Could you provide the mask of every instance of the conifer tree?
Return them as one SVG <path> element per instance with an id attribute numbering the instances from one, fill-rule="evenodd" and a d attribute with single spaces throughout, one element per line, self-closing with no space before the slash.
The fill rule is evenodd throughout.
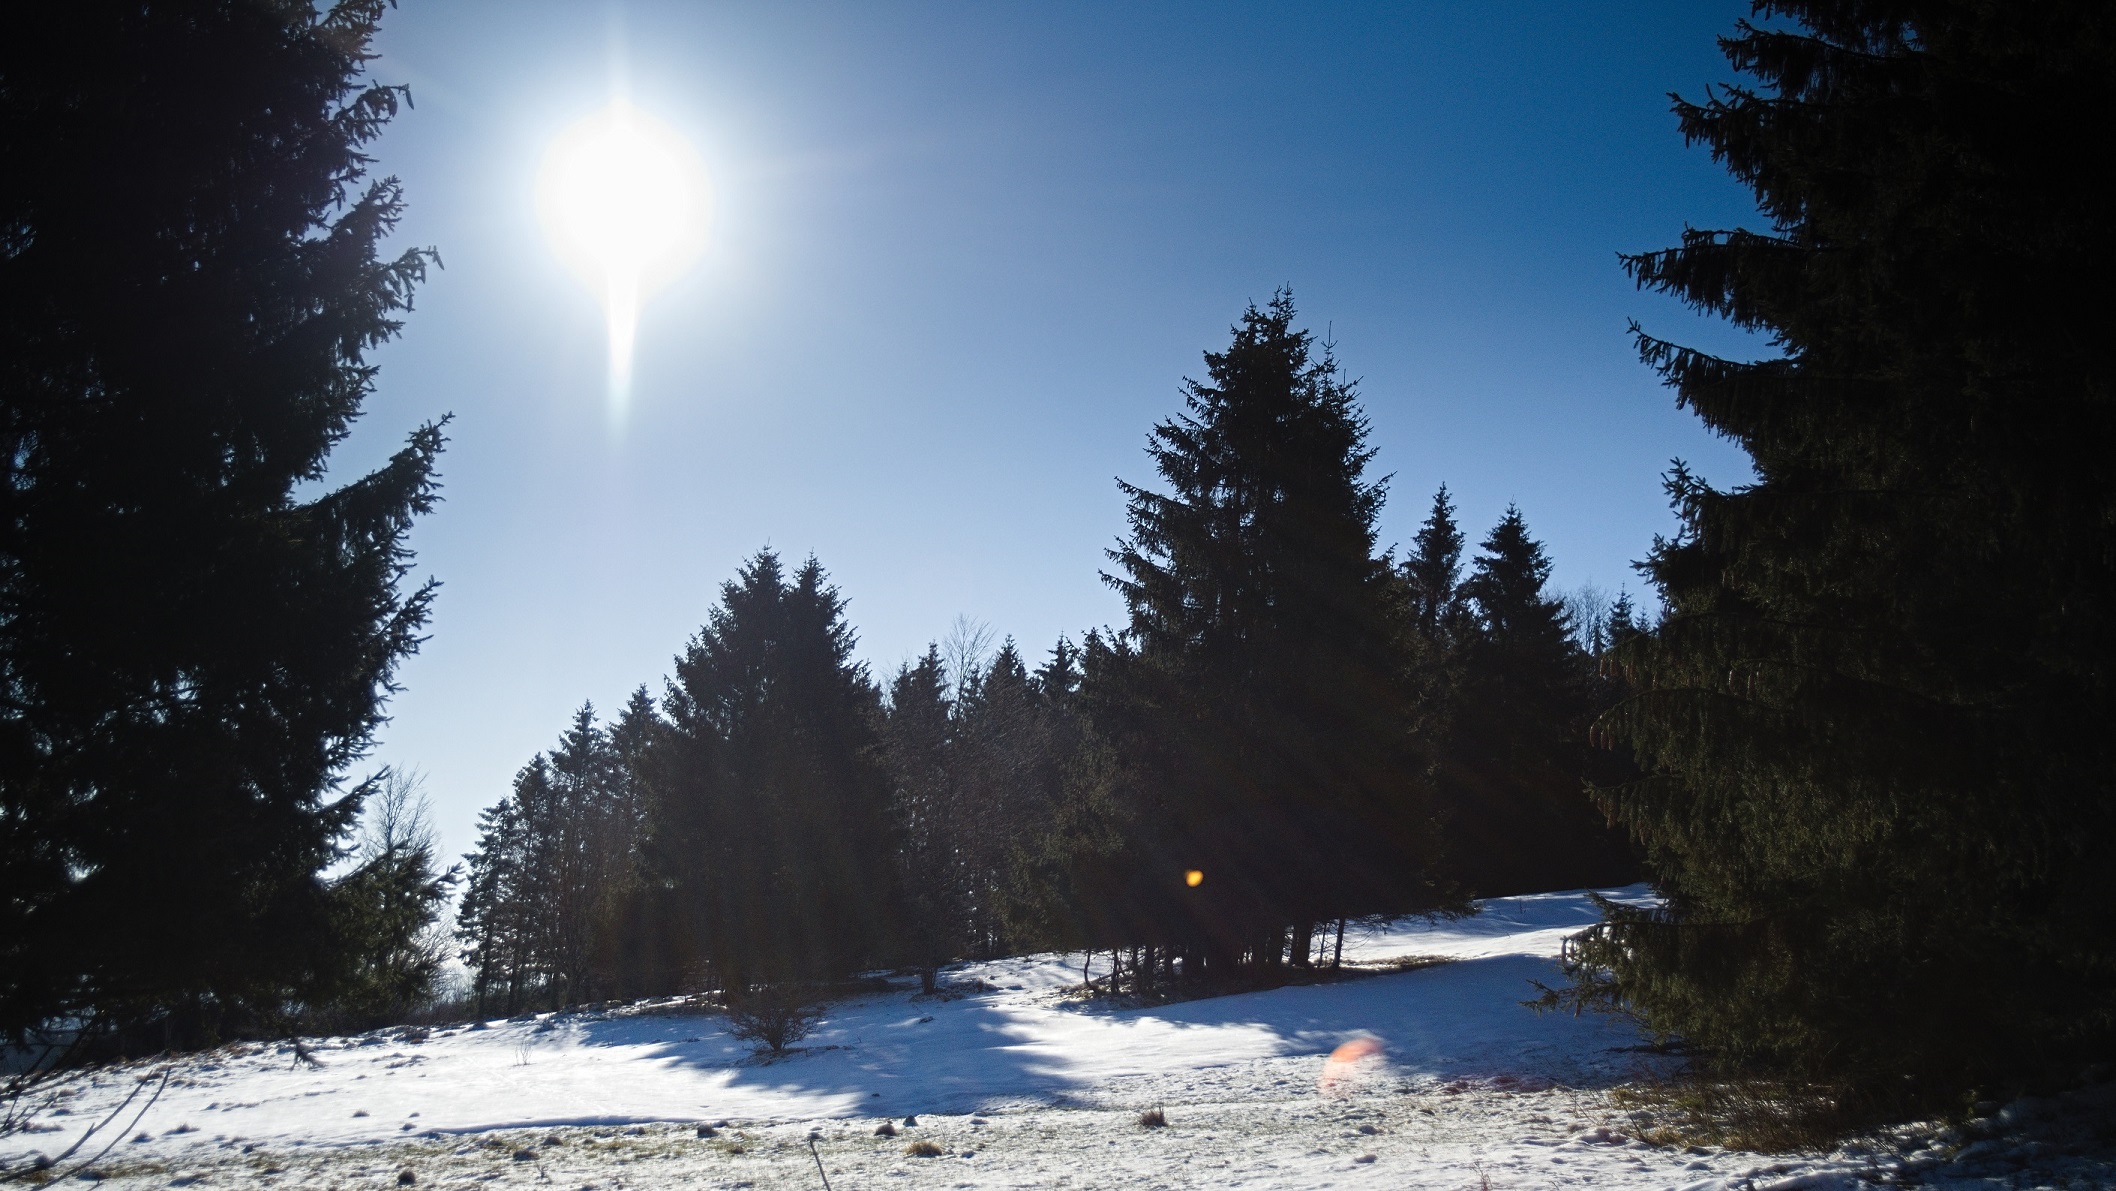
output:
<path id="1" fill-rule="evenodd" d="M 2116 979 L 2116 889 L 2102 871 L 2116 834 L 2110 735 L 2116 492 L 2107 463 L 2110 224 L 2097 160 L 2116 44 L 2104 4 L 1788 3 L 1758 5 L 1772 20 L 1723 40 L 1730 61 L 1753 80 L 1675 106 L 1682 128 L 1753 191 L 1768 227 L 1687 231 L 1680 246 L 1627 258 L 1637 281 L 1769 338 L 1780 353 L 1755 363 L 1723 359 L 1641 335 L 1641 352 L 1709 428 L 1749 451 L 1757 482 L 1720 490 L 1678 465 L 1669 482 L 1683 530 L 1650 556 L 1666 619 L 1615 653 L 1633 695 L 1602 721 L 1651 770 L 1646 779 L 1606 791 L 1608 807 L 1645 839 L 1670 900 L 1664 913 L 1617 911 L 1583 952 L 1577 995 L 1628 1005 L 1717 1064 L 1836 1081 L 1889 1097 L 2046 1073 L 2065 1075 L 2111 1048 Z"/>
<path id="2" fill-rule="evenodd" d="M 1433 903 L 1425 796 L 1406 679 L 1408 645 L 1389 565 L 1377 555 L 1373 526 L 1384 492 L 1363 476 L 1371 454 L 1353 391 L 1305 331 L 1294 330 L 1291 296 L 1281 292 L 1267 308 L 1246 311 L 1227 350 L 1205 356 L 1210 381 L 1187 383 L 1187 411 L 1155 428 L 1149 450 L 1167 493 L 1125 483 L 1132 533 L 1111 555 L 1120 573 L 1108 578 L 1126 601 L 1135 649 L 1100 699 L 1100 724 L 1140 783 L 1156 788 L 1161 803 L 1152 878 L 1176 927 L 1212 964 L 1279 963 L 1289 929 L 1344 914 L 1414 909 Z M 1197 889 L 1185 887 L 1189 870 L 1205 874 Z"/>
<path id="3" fill-rule="evenodd" d="M 962 955 L 967 914 L 961 903 L 959 865 L 953 834 L 957 819 L 953 722 L 949 678 L 937 645 L 932 645 L 916 663 L 903 665 L 891 683 L 881 736 L 895 788 L 891 811 L 899 832 L 898 868 L 903 896 L 905 958 L 920 971 L 925 992 L 932 993 L 938 968 Z"/>
<path id="4" fill-rule="evenodd" d="M 385 0 L 210 2 L 85 0 L 12 13 L 0 49 L 0 563 L 0 1036 L 52 1021 L 162 1022 L 169 1042 L 206 1041 L 218 1028 L 274 1015 L 292 999 L 325 1000 L 353 974 L 321 872 L 358 809 L 335 785 L 369 744 L 395 664 L 417 645 L 433 588 L 402 589 L 409 523 L 434 502 L 439 427 L 424 427 L 378 472 L 325 486 L 331 449 L 345 437 L 377 375 L 366 354 L 393 336 L 430 254 L 379 255 L 403 207 L 395 179 L 369 180 L 365 152 L 404 96 L 363 76 Z"/>
<path id="5" fill-rule="evenodd" d="M 429 809 L 416 776 L 387 772 L 365 801 L 365 824 L 356 867 L 331 887 L 352 946 L 352 974 L 327 1005 L 314 1006 L 317 1024 L 360 1031 L 399 1021 L 436 998 L 448 956 L 445 934 L 436 926 L 459 872 L 439 868 Z"/>
<path id="6" fill-rule="evenodd" d="M 1011 638 L 1004 641 L 977 682 L 956 702 L 956 806 L 953 837 L 962 868 L 962 906 L 965 916 L 967 955 L 987 959 L 1006 953 L 1008 940 L 1001 910 L 1018 843 L 1047 829 L 1063 762 L 1056 750 L 1062 747 L 1060 720 L 1066 709 L 1042 695 Z"/>
<path id="7" fill-rule="evenodd" d="M 1123 765 L 1110 741 L 1092 727 L 1094 722 L 1122 724 L 1137 713 L 1128 681 L 1139 661 L 1128 641 L 1090 630 L 1077 650 L 1062 640 L 1040 675 L 1039 686 L 1058 717 L 1057 746 L 1052 751 L 1056 777 L 1049 821 L 1019 840 L 1014 852 L 1004 907 L 1010 937 L 1023 949 L 1100 950 L 1140 944 L 1183 949 L 1195 962 L 1199 954 L 1198 936 L 1166 876 L 1166 866 L 1180 851 L 1169 842 L 1170 821 L 1163 789 L 1136 780 L 1139 767 Z"/>
<path id="8" fill-rule="evenodd" d="M 1462 590 L 1473 612 L 1455 638 L 1449 745 L 1442 771 L 1448 812 L 1452 872 L 1480 895 L 1498 895 L 1627 882 L 1635 877 L 1635 864 L 1622 838 L 1609 830 L 1589 801 L 1583 783 L 1588 773 L 1586 730 L 1595 708 L 1592 661 L 1578 646 L 1570 613 L 1548 587 L 1552 564 L 1518 509 L 1511 506 L 1483 542 Z"/>
<path id="9" fill-rule="evenodd" d="M 1620 591 L 1610 607 L 1604 628 L 1604 638 L 1609 647 L 1624 643 L 1648 628 L 1639 622 L 1637 610 L 1627 591 Z"/>
<path id="10" fill-rule="evenodd" d="M 517 774 L 509 799 L 483 814 L 477 850 L 468 856 L 469 878 L 459 915 L 457 933 L 481 1003 L 504 987 L 508 1013 L 532 1003 L 558 1007 L 639 985 L 650 943 L 626 934 L 641 928 L 643 768 L 660 722 L 642 689 L 634 694 L 616 725 L 607 729 L 597 723 L 592 705 L 583 704 L 554 749 L 537 755 Z"/>
<path id="11" fill-rule="evenodd" d="M 1434 647 L 1444 650 L 1462 633 L 1467 612 L 1464 592 L 1461 588 L 1461 563 L 1465 540 L 1455 519 L 1455 508 L 1444 483 L 1436 492 L 1431 510 L 1415 538 L 1412 549 L 1401 569 L 1410 594 L 1410 614 L 1415 627 Z"/>
<path id="12" fill-rule="evenodd" d="M 479 816 L 477 844 L 465 857 L 466 875 L 464 894 L 458 906 L 456 937 L 462 945 L 460 956 L 472 974 L 472 988 L 480 1013 L 492 1006 L 495 995 L 507 1013 L 513 1013 L 523 1005 L 524 984 L 531 976 L 535 906 L 527 892 L 531 874 L 519 804 L 510 798 L 485 809 Z"/>
<path id="13" fill-rule="evenodd" d="M 899 921 L 889 780 L 881 766 L 876 728 L 879 694 L 852 655 L 854 634 L 843 618 L 843 601 L 813 558 L 789 575 L 768 549 L 747 562 L 677 663 L 665 700 L 667 757 L 656 765 L 649 838 L 656 871 L 687 909 L 703 953 L 728 996 L 739 998 L 753 985 L 839 977 L 894 954 Z"/>
<path id="14" fill-rule="evenodd" d="M 1552 565 L 1542 544 L 1533 538 L 1519 509 L 1511 505 L 1481 545 L 1463 592 L 1475 609 L 1475 629 L 1466 645 L 1468 659 L 1465 722 L 1473 752 L 1497 762 L 1545 763 L 1568 740 L 1583 731 L 1585 662 L 1574 639 L 1574 626 L 1563 601 L 1548 590 Z"/>

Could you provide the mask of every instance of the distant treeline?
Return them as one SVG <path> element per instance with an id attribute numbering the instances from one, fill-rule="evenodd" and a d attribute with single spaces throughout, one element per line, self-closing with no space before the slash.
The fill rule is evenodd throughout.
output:
<path id="1" fill-rule="evenodd" d="M 1366 422 L 1333 360 L 1296 327 L 1289 295 L 1249 310 L 1178 416 L 1155 427 L 1149 448 L 1159 485 L 1123 485 L 1132 524 L 1107 576 L 1131 610 L 1128 625 L 1058 641 L 1037 660 L 966 627 L 879 683 L 855 660 L 843 600 L 813 558 L 790 571 L 768 550 L 748 561 L 681 656 L 657 700 L 642 686 L 607 724 L 584 706 L 556 745 L 522 768 L 511 795 L 484 813 L 458 926 L 481 1005 L 505 1011 L 607 997 L 834 979 L 877 964 L 918 967 L 1042 948 L 1111 950 L 1129 984 L 1236 979 L 1315 960 L 1329 923 L 1367 914 L 1463 910 L 1469 897 L 1635 880 L 1638 860 L 1588 801 L 1582 780 L 1613 763 L 1586 748 L 1587 725 L 1613 695 L 1594 663 L 1605 644 L 1638 631 L 1628 599 L 1577 614 L 1549 590 L 1550 560 L 1511 508 L 1470 559 L 1444 487 L 1405 559 L 1380 549 L 1374 531 L 1384 492 L 1367 478 Z"/>

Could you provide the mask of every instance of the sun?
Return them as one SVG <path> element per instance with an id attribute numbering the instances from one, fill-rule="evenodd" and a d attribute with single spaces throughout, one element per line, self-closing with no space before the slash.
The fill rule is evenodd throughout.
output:
<path id="1" fill-rule="evenodd" d="M 696 150 L 679 134 L 622 99 L 562 132 L 547 152 L 538 182 L 538 211 L 545 230 L 561 258 L 602 299 L 608 323 L 612 396 L 621 401 L 629 384 L 630 365 L 640 306 L 650 294 L 688 269 L 705 247 L 712 198 L 706 172 Z"/>

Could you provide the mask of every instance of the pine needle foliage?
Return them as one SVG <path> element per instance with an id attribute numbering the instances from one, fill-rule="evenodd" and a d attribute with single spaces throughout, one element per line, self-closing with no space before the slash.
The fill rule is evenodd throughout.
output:
<path id="1" fill-rule="evenodd" d="M 1640 351 L 1706 425 L 1749 451 L 1757 481 L 1718 490 L 1678 465 L 1668 483 L 1683 529 L 1648 560 L 1669 612 L 1658 629 L 1620 642 L 1615 663 L 1634 694 L 1599 727 L 1647 766 L 1650 777 L 1602 791 L 1608 807 L 1644 839 L 1670 899 L 1665 913 L 1617 909 L 1577 950 L 1576 1000 L 1629 1006 L 1719 1067 L 1841 1082 L 1888 1096 L 2067 1073 L 2111 1046 L 2116 987 L 2116 886 L 2106 872 L 2116 814 L 2110 661 L 2116 633 L 2116 508 L 2106 350 L 2111 233 L 2099 163 L 2107 154 L 2116 29 L 2102 3 L 1818 2 L 1765 3 L 1722 47 L 1748 81 L 1675 106 L 1683 131 L 1753 190 L 1768 228 L 1686 231 L 1680 246 L 1626 258 L 1637 282 L 1770 338 L 1779 354 L 1753 363 L 1719 358 L 1640 334 Z"/>

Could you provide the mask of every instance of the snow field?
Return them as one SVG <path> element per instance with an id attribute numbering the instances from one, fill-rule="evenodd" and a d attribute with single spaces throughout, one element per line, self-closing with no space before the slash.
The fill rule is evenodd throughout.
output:
<path id="1" fill-rule="evenodd" d="M 1589 898 L 1580 892 L 1494 900 L 1469 920 L 1375 923 L 1347 935 L 1346 960 L 1372 966 L 1414 955 L 1451 962 L 1336 982 L 1134 1009 L 1082 1004 L 1063 991 L 1080 983 L 1083 956 L 1036 956 L 961 966 L 945 974 L 957 993 L 919 998 L 914 984 L 836 1004 L 798 1053 L 767 1061 L 727 1036 L 723 1018 L 661 1004 L 309 1042 L 320 1067 L 300 1063 L 291 1044 L 241 1045 L 176 1061 L 90 1071 L 60 1087 L 37 1132 L 0 1139 L 0 1162 L 11 1168 L 37 1152 L 55 1156 L 115 1108 L 143 1075 L 169 1078 L 147 1114 L 128 1124 L 146 1095 L 53 1173 L 68 1176 L 122 1127 L 123 1141 L 85 1175 L 123 1187 L 250 1185 L 292 1188 L 416 1187 L 819 1188 L 818 1157 L 835 1191 L 874 1187 L 1343 1187 L 1350 1188 L 1637 1187 L 1772 1191 L 1918 1181 L 1937 1186 L 2116 1186 L 2105 1104 L 2018 1105 L 1963 1134 L 1923 1126 L 1835 1154 L 1792 1161 L 1638 1141 L 1651 1122 L 1614 1104 L 1609 1093 L 1657 1062 L 1619 1021 L 1530 1013 L 1531 980 L 1553 981 L 1562 937 L 1596 920 Z M 1364 1037 L 1384 1047 L 1326 1092 L 1318 1082 L 1333 1048 Z M 940 1157 L 908 1156 L 905 1145 L 922 1139 L 941 1148 Z M 1163 1108 L 1168 1127 L 1143 1129 L 1138 1113 Z"/>

